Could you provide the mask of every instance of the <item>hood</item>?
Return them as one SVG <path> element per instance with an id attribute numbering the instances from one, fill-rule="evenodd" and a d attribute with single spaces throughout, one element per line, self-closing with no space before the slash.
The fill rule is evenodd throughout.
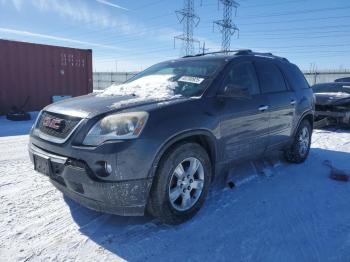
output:
<path id="1" fill-rule="evenodd" d="M 83 118 L 91 118 L 103 113 L 114 112 L 128 108 L 155 104 L 157 106 L 164 106 L 176 100 L 188 100 L 180 95 L 175 95 L 174 91 L 178 86 L 177 82 L 172 81 L 171 79 L 173 75 L 166 74 L 164 75 L 150 75 L 141 77 L 133 81 L 119 85 L 113 85 L 102 92 L 65 100 L 51 105 L 45 108 L 45 110 L 55 113 L 80 117 Z M 153 106 L 148 106 L 147 109 L 148 110 Z"/>
<path id="2" fill-rule="evenodd" d="M 44 108 L 44 110 L 55 113 L 60 114 L 73 116 L 83 118 L 92 118 L 100 114 L 111 112 L 114 112 L 128 108 L 148 105 L 153 106 L 151 105 L 157 106 L 166 102 L 165 104 L 173 103 L 176 100 L 181 100 L 184 98 L 175 97 L 171 99 L 167 98 L 161 99 L 140 99 L 132 95 L 118 96 L 100 96 L 95 93 L 93 94 L 87 95 L 69 99 L 60 101 L 50 105 Z"/>
<path id="3" fill-rule="evenodd" d="M 350 104 L 350 94 L 341 92 L 337 93 L 331 92 L 327 93 L 315 93 L 316 100 L 316 104 L 319 105 L 346 105 Z"/>

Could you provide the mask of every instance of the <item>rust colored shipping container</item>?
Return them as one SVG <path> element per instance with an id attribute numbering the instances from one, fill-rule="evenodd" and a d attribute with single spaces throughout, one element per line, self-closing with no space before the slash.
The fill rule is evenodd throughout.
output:
<path id="1" fill-rule="evenodd" d="M 0 39 L 0 115 L 9 112 L 13 106 L 20 108 L 25 104 L 24 111 L 38 111 L 52 102 L 52 96 L 71 96 L 73 97 L 91 93 L 93 88 L 92 73 L 92 50 L 88 50 L 45 45 L 5 40 Z"/>

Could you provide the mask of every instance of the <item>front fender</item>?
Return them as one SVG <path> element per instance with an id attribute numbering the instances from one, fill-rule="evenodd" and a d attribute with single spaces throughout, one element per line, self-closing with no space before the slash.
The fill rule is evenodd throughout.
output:
<path id="1" fill-rule="evenodd" d="M 167 139 L 159 148 L 152 164 L 152 167 L 149 173 L 149 177 L 153 177 L 155 174 L 158 167 L 160 161 L 165 152 L 169 149 L 175 144 L 181 141 L 187 140 L 193 138 L 205 137 L 208 140 L 206 140 L 209 144 L 210 151 L 209 153 L 211 157 L 212 163 L 214 166 L 216 162 L 218 154 L 217 153 L 217 139 L 213 133 L 209 130 L 205 129 L 198 129 L 196 130 L 185 130 L 177 133 Z"/>

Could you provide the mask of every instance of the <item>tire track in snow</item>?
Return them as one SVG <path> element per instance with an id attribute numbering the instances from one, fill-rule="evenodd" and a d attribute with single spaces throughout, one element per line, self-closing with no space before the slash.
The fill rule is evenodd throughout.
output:
<path id="1" fill-rule="evenodd" d="M 314 174 L 313 179 L 303 174 L 321 166 L 322 161 L 327 157 L 333 157 L 322 152 L 312 153 L 308 161 L 302 166 L 286 165 L 277 166 L 273 163 L 265 163 L 272 176 L 258 176 L 234 189 L 213 190 L 209 193 L 207 201 L 196 217 L 183 225 L 174 227 L 161 225 L 138 218 L 124 218 L 96 213 L 73 203 L 66 203 L 61 194 L 54 189 L 46 177 L 40 175 L 33 171 L 26 151 L 27 136 L 18 138 L 0 138 L 0 252 L 4 260 L 101 261 L 121 259 L 145 261 L 165 257 L 171 257 L 175 260 L 183 258 L 183 254 L 191 254 L 189 258 L 196 260 L 215 260 L 254 261 L 273 256 L 271 261 L 288 261 L 284 255 L 289 252 L 302 261 L 323 261 L 327 260 L 344 261 L 349 253 L 350 245 L 350 219 L 345 210 L 349 202 L 344 200 L 350 187 L 346 184 L 336 184 L 325 177 L 327 172 Z M 350 140 L 349 133 L 319 132 L 315 131 L 313 148 L 350 152 L 346 142 Z M 334 213 L 334 217 L 328 217 L 326 205 Z M 317 190 L 320 186 L 327 195 L 327 199 Z M 192 245 L 181 245 L 184 238 Z M 305 242 L 303 243 L 294 237 L 299 235 Z M 279 242 L 284 249 L 278 249 Z M 253 175 L 247 171 L 247 176 Z M 335 255 L 331 251 L 340 253 Z"/>

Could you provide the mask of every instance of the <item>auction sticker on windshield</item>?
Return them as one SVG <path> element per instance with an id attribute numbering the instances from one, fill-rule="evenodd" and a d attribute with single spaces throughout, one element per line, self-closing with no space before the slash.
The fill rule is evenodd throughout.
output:
<path id="1" fill-rule="evenodd" d="M 181 82 L 185 82 L 197 84 L 201 84 L 204 80 L 204 78 L 195 77 L 189 76 L 183 76 L 177 81 Z"/>

